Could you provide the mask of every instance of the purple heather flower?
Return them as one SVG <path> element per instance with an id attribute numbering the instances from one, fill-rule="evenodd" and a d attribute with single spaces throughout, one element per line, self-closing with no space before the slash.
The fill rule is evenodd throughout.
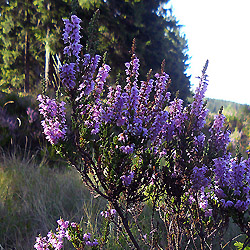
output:
<path id="1" fill-rule="evenodd" d="M 102 94 L 104 83 L 106 82 L 106 78 L 109 76 L 109 72 L 111 68 L 110 67 L 110 66 L 105 64 L 101 67 L 100 67 L 95 81 L 96 83 L 95 91 L 97 96 L 96 95 L 96 99 L 99 99 L 101 92 Z"/>
<path id="2" fill-rule="evenodd" d="M 73 55 L 74 56 L 79 60 L 79 54 L 82 48 L 82 46 L 80 43 L 81 36 L 80 33 L 80 29 L 81 29 L 80 25 L 81 19 L 74 15 L 72 15 L 71 18 L 71 22 L 67 19 L 63 19 L 65 26 L 63 35 L 63 39 L 65 44 L 67 44 L 69 45 L 64 48 L 64 54 L 66 54 L 69 56 Z"/>
<path id="3" fill-rule="evenodd" d="M 155 83 L 155 91 L 156 93 L 154 97 L 155 100 L 154 111 L 157 112 L 161 111 L 163 107 L 164 102 L 168 102 L 170 98 L 170 92 L 167 92 L 168 83 L 169 77 L 169 75 L 164 72 L 161 74 L 155 74 L 156 79 Z"/>
<path id="4" fill-rule="evenodd" d="M 183 113 L 183 100 L 179 99 L 180 98 L 175 98 L 174 101 L 170 102 L 169 110 L 169 114 L 171 118 L 171 122 L 172 122 L 175 128 L 177 135 L 180 135 L 184 127 L 183 123 L 184 123 L 185 120 L 187 120 L 187 115 L 184 111 Z"/>
<path id="5" fill-rule="evenodd" d="M 40 237 L 36 237 L 36 242 L 34 246 L 35 249 L 40 250 L 49 250 L 49 244 L 46 238 L 47 237 L 43 237 L 43 238 L 39 236 Z"/>
<path id="6" fill-rule="evenodd" d="M 121 145 L 120 149 L 123 153 L 128 154 L 132 154 L 134 151 L 134 144 L 130 144 L 132 145 L 122 146 Z"/>
<path id="7" fill-rule="evenodd" d="M 234 206 L 234 203 L 231 201 L 229 200 L 225 202 L 224 206 L 225 208 Z"/>
<path id="8" fill-rule="evenodd" d="M 200 130 L 203 128 L 206 121 L 205 121 L 208 111 L 209 110 L 205 108 L 204 103 L 205 91 L 206 93 L 208 83 L 207 82 L 206 77 L 204 74 L 200 79 L 199 87 L 196 89 L 193 102 L 190 106 L 191 110 L 191 114 L 194 118 L 195 116 L 195 125 L 194 129 L 199 130 Z"/>
<path id="9" fill-rule="evenodd" d="M 95 56 L 91 58 L 88 60 L 88 64 L 86 66 L 86 75 L 85 73 L 82 77 L 82 80 L 79 86 L 78 90 L 80 93 L 79 97 L 75 100 L 80 100 L 83 96 L 87 96 L 94 90 L 95 86 L 95 82 L 93 79 L 94 74 L 98 66 L 98 64 L 102 56 L 96 55 Z M 103 72 L 104 72 L 105 75 L 109 67 L 106 67 Z M 89 56 L 88 53 L 85 57 L 86 61 L 89 57 Z M 99 79 L 100 81 L 100 78 Z"/>
<path id="10" fill-rule="evenodd" d="M 115 216 L 116 214 L 116 210 L 115 209 L 111 209 L 107 211 L 101 211 L 100 215 L 103 217 L 108 218 L 112 217 L 110 216 Z"/>
<path id="11" fill-rule="evenodd" d="M 130 96 L 130 92 L 133 84 L 134 86 L 137 83 L 139 74 L 139 69 L 140 63 L 139 65 L 139 60 L 136 56 L 135 53 L 134 55 L 133 53 L 131 62 L 129 62 L 125 63 L 126 70 L 125 71 L 125 72 L 127 76 L 126 80 L 127 84 L 125 87 L 125 89 Z"/>
<path id="12" fill-rule="evenodd" d="M 65 114 L 66 116 L 65 109 L 65 102 L 61 102 L 61 103 L 58 102 L 54 99 L 50 99 L 49 97 L 40 95 L 37 98 L 38 101 L 40 101 L 39 107 L 39 111 L 42 116 L 43 114 L 44 120 L 41 121 L 41 126 L 42 124 L 44 131 L 45 136 L 46 134 L 46 139 L 52 144 L 57 144 L 60 139 L 64 139 L 65 137 L 67 128 Z"/>
<path id="13" fill-rule="evenodd" d="M 97 240 L 98 239 L 94 239 L 93 243 L 92 241 L 92 246 L 97 246 L 99 244 Z"/>
<path id="14" fill-rule="evenodd" d="M 214 170 L 216 186 L 217 185 L 220 187 L 225 187 L 229 185 L 230 184 L 230 180 L 229 165 L 229 156 L 227 156 L 224 158 L 222 157 L 214 159 Z"/>
<path id="15" fill-rule="evenodd" d="M 110 209 L 110 214 L 114 216 L 115 214 L 116 216 L 116 210 L 114 209 Z"/>
<path id="16" fill-rule="evenodd" d="M 36 121 L 38 117 L 38 113 L 34 110 L 29 107 L 28 106 L 26 113 L 27 111 L 28 119 L 29 123 L 32 123 Z"/>
<path id="17" fill-rule="evenodd" d="M 73 221 L 70 225 L 72 226 L 70 227 L 76 228 L 77 226 L 78 225 L 74 222 Z"/>
<path id="18" fill-rule="evenodd" d="M 75 74 L 76 72 L 74 68 L 75 68 L 75 63 L 71 63 L 67 64 L 67 63 L 60 67 L 60 76 L 62 80 L 63 85 L 67 87 L 65 88 L 71 89 L 75 87 L 75 79 L 76 81 Z"/>
<path id="19" fill-rule="evenodd" d="M 220 115 L 216 115 L 212 126 L 209 131 L 211 135 L 210 138 L 211 143 L 212 143 L 217 151 L 222 151 L 225 155 L 227 147 L 230 141 L 230 136 L 229 138 L 230 133 L 228 130 L 224 130 L 223 132 L 223 128 L 225 121 L 225 116 L 222 114 L 218 114 Z"/>
<path id="20" fill-rule="evenodd" d="M 91 234 L 89 233 L 85 233 L 83 236 L 83 238 L 85 241 L 90 239 L 91 238 Z"/>
<path id="21" fill-rule="evenodd" d="M 129 186 L 131 183 L 134 177 L 134 171 L 130 171 L 129 175 L 125 175 L 121 176 L 122 182 L 124 186 Z"/>
<path id="22" fill-rule="evenodd" d="M 62 219 L 58 220 L 57 221 L 57 222 L 60 227 L 60 229 L 64 229 L 63 230 L 68 228 L 69 224 L 69 221 L 65 221 Z"/>
<path id="23" fill-rule="evenodd" d="M 193 172 L 191 176 L 191 178 L 193 185 L 192 185 L 195 190 L 200 190 L 203 186 L 203 188 L 207 187 L 209 183 L 209 179 L 206 176 L 206 174 L 208 170 L 206 166 L 205 165 L 201 167 L 195 167 L 193 168 Z"/>

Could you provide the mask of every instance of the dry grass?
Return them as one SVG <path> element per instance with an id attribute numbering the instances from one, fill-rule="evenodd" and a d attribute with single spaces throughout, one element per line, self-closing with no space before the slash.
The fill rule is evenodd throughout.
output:
<path id="1" fill-rule="evenodd" d="M 10 249 L 26 250 L 33 249 L 35 238 L 40 232 L 44 237 L 51 229 L 55 230 L 57 220 L 61 217 L 67 220 L 79 222 L 82 221 L 84 227 L 90 231 L 98 232 L 99 222 L 95 219 L 105 205 L 104 201 L 100 199 L 94 199 L 82 183 L 79 174 L 75 171 L 69 169 L 63 170 L 49 169 L 45 163 L 37 164 L 29 157 L 20 158 L 17 154 L 7 155 L 2 154 L 0 162 L 0 244 L 5 250 Z"/>

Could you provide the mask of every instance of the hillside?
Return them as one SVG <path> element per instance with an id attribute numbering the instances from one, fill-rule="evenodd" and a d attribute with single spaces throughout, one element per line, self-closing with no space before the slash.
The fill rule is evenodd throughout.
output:
<path id="1" fill-rule="evenodd" d="M 231 142 L 229 146 L 229 150 L 234 154 L 238 146 L 240 152 L 246 157 L 246 150 L 250 150 L 250 106 L 228 101 L 212 99 L 207 98 L 207 107 L 210 112 L 209 120 L 212 120 L 211 114 L 213 117 L 220 109 L 223 105 L 223 113 L 227 119 L 227 124 L 231 131 Z"/>
<path id="2" fill-rule="evenodd" d="M 211 113 L 218 113 L 218 112 L 222 105 L 223 107 L 223 112 L 226 116 L 228 113 L 228 115 L 236 113 L 242 110 L 244 110 L 248 109 L 250 114 L 250 106 L 248 105 L 241 104 L 229 101 L 215 99 L 207 98 L 207 107 Z"/>

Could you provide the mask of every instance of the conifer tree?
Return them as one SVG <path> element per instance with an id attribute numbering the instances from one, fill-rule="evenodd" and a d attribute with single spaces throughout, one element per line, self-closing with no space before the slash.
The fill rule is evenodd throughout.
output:
<path id="1" fill-rule="evenodd" d="M 0 83 L 2 87 L 11 86 L 28 92 L 30 88 L 39 82 L 41 73 L 43 75 L 45 59 L 47 59 L 46 69 L 48 72 L 49 60 L 49 56 L 51 52 L 55 52 L 59 50 L 61 44 L 60 39 L 61 28 L 63 24 L 62 18 L 66 16 L 67 10 L 70 9 L 69 1 L 65 0 L 57 0 L 53 1 L 49 0 L 21 0 L 9 1 L 5 0 L 1 7 L 0 26 L 0 64 L 1 68 Z M 45 50 L 47 52 L 45 57 Z"/>
<path id="2" fill-rule="evenodd" d="M 84 22 L 85 27 L 87 27 L 87 19 L 89 20 L 95 8 L 100 8 L 99 33 L 99 40 L 98 53 L 103 54 L 106 50 L 108 53 L 107 60 L 113 70 L 113 77 L 124 69 L 124 63 L 129 59 L 128 55 L 133 39 L 136 38 L 136 52 L 141 59 L 141 66 L 143 76 L 152 68 L 153 72 L 157 72 L 160 69 L 162 60 L 166 60 L 166 70 L 170 75 L 172 82 L 170 89 L 173 94 L 179 91 L 179 97 L 185 99 L 190 93 L 190 87 L 189 78 L 184 71 L 188 68 L 187 41 L 180 31 L 180 26 L 170 10 L 164 9 L 165 4 L 169 1 L 141 0 L 135 0 L 123 1 L 109 0 L 105 1 L 97 0 L 87 1 L 79 0 L 80 5 L 83 9 L 83 12 L 78 14 Z M 87 29 L 83 28 L 83 34 Z M 86 33 L 83 37 L 87 37 Z"/>

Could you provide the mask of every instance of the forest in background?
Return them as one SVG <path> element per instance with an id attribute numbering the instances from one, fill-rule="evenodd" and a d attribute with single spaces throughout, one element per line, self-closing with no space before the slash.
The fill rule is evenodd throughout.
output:
<path id="1" fill-rule="evenodd" d="M 190 86 L 189 77 L 185 72 L 188 66 L 188 53 L 187 41 L 180 31 L 181 27 L 170 9 L 164 9 L 165 4 L 170 1 L 154 1 L 132 0 L 126 1 L 104 0 L 92 0 L 88 1 L 78 0 L 17 0 L 13 1 L 1 0 L 0 11 L 0 89 L 13 88 L 27 92 L 36 89 L 42 78 L 49 83 L 55 80 L 53 74 L 53 61 L 52 56 L 56 56 L 62 61 L 64 60 L 62 52 L 63 43 L 61 36 L 63 29 L 63 18 L 68 18 L 71 13 L 77 14 L 82 20 L 82 36 L 81 43 L 86 44 L 89 31 L 88 25 L 94 12 L 99 8 L 98 34 L 94 34 L 90 37 L 91 45 L 96 52 L 102 55 L 107 52 L 107 62 L 112 68 L 111 79 L 115 78 L 118 72 L 124 80 L 124 63 L 129 60 L 129 53 L 134 37 L 136 41 L 136 52 L 140 60 L 142 75 L 146 75 L 151 68 L 155 74 L 160 69 L 162 61 L 165 60 L 165 69 L 173 80 L 169 90 L 175 94 L 179 89 L 179 97 L 185 100 L 190 94 Z"/>

